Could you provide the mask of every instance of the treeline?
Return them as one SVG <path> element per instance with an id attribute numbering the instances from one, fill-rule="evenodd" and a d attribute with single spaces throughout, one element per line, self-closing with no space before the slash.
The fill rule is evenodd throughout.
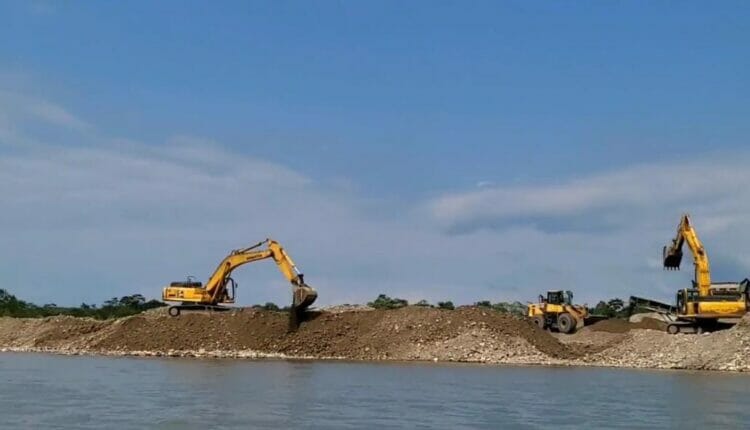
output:
<path id="1" fill-rule="evenodd" d="M 609 318 L 625 318 L 632 313 L 636 313 L 642 311 L 639 309 L 630 309 L 622 299 L 614 298 L 607 301 L 600 301 L 593 307 L 589 307 L 588 310 L 591 315 L 605 316 Z"/>
<path id="2" fill-rule="evenodd" d="M 506 313 L 518 315 L 525 315 L 526 311 L 526 305 L 519 302 L 501 302 L 493 303 L 489 301 L 477 301 L 472 306 L 488 308 L 502 313 Z M 398 298 L 392 298 L 384 294 L 381 294 L 374 300 L 366 304 L 374 309 L 397 309 L 411 305 L 407 300 Z M 452 301 L 442 301 L 438 302 L 434 305 L 425 300 L 421 300 L 413 304 L 413 306 L 438 308 L 452 310 L 456 308 Z"/>
<path id="3" fill-rule="evenodd" d="M 163 302 L 156 300 L 147 301 L 140 293 L 107 300 L 100 305 L 83 303 L 77 307 L 62 307 L 52 303 L 46 304 L 41 306 L 18 299 L 4 289 L 0 289 L 0 316 L 19 317 L 43 317 L 59 315 L 64 315 L 102 319 L 118 318 L 137 314 L 150 309 L 166 306 Z M 604 316 L 611 318 L 620 318 L 627 317 L 632 311 L 619 297 L 605 301 L 601 301 L 594 306 L 588 308 L 590 314 Z M 495 303 L 486 300 L 476 302 L 471 306 L 482 307 L 504 313 L 519 315 L 526 315 L 526 304 L 519 302 L 499 302 Z M 407 300 L 399 298 L 393 298 L 381 293 L 375 300 L 366 304 L 371 307 L 377 309 L 396 309 L 405 307 L 411 304 Z M 432 304 L 425 300 L 421 300 L 411 305 L 421 307 L 427 307 L 451 310 L 456 308 L 452 301 L 442 301 Z M 288 311 L 290 306 L 280 307 L 270 301 L 262 305 L 252 305 L 254 309 L 273 311 Z M 640 311 L 636 308 L 633 313 Z"/>
<path id="4" fill-rule="evenodd" d="M 625 318 L 631 314 L 631 309 L 622 299 L 614 298 L 607 301 L 600 301 L 593 307 L 588 307 L 588 311 L 592 315 L 605 316 L 609 318 Z M 481 307 L 491 309 L 502 313 L 506 313 L 518 315 L 526 315 L 527 309 L 527 305 L 518 301 L 512 302 L 499 302 L 493 303 L 487 300 L 475 302 L 472 306 Z M 375 300 L 367 303 L 367 305 L 376 309 L 396 309 L 408 306 L 411 304 L 407 300 L 398 298 L 392 298 L 384 294 L 380 294 Z M 433 305 L 424 299 L 411 305 L 447 309 L 456 309 L 452 301 L 438 302 Z M 643 310 L 633 308 L 632 313 L 640 312 Z"/>
<path id="5" fill-rule="evenodd" d="M 155 300 L 148 301 L 140 294 L 111 298 L 100 305 L 83 303 L 77 307 L 61 307 L 53 303 L 45 304 L 41 306 L 18 299 L 6 290 L 0 288 L 0 316 L 34 318 L 61 315 L 66 315 L 78 317 L 88 317 L 99 319 L 117 318 L 137 314 L 146 310 L 166 306 L 162 302 Z"/>

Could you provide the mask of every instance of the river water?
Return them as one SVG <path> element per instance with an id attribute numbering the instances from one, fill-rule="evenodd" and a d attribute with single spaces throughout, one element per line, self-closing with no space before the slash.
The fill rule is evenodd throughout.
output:
<path id="1" fill-rule="evenodd" d="M 575 368 L 509 367 L 469 365 L 385 364 L 301 361 L 245 361 L 182 359 L 71 357 L 37 354 L 0 353 L 0 429 L 203 429 L 294 428 L 585 428 L 750 428 L 750 377 L 734 374 Z"/>

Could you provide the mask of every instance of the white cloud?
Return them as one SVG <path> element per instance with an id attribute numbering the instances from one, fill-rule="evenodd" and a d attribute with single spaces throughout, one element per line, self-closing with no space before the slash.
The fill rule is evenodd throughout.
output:
<path id="1" fill-rule="evenodd" d="M 541 228 L 583 230 L 600 229 L 603 223 L 608 227 L 626 227 L 633 222 L 632 215 L 642 211 L 670 213 L 686 210 L 705 210 L 713 217 L 720 217 L 726 225 L 750 194 L 746 185 L 750 179 L 750 172 L 745 167 L 750 159 L 746 153 L 732 157 L 691 162 L 634 166 L 618 171 L 584 177 L 558 184 L 501 187 L 449 194 L 431 201 L 428 206 L 431 214 L 449 230 L 460 232 L 488 228 L 503 228 L 510 224 L 534 224 Z M 585 219 L 589 222 L 574 222 Z"/>
<path id="2" fill-rule="evenodd" d="M 78 133 L 79 137 L 87 137 L 79 134 L 93 130 L 91 125 L 71 113 L 60 105 L 41 98 L 29 95 L 9 88 L 15 85 L 22 87 L 28 85 L 21 76 L 0 73 L 0 147 L 16 147 L 43 146 L 43 143 L 52 143 L 60 145 L 61 141 L 53 142 L 43 142 L 39 140 L 40 130 L 50 129 L 53 136 L 61 130 L 72 133 Z"/>
<path id="3" fill-rule="evenodd" d="M 328 186 L 287 167 L 231 151 L 211 140 L 184 135 L 149 144 L 93 133 L 94 127 L 72 129 L 87 145 L 63 144 L 48 135 L 42 145 L 27 136 L 37 124 L 48 125 L 49 118 L 28 112 L 12 115 L 7 125 L 14 133 L 3 141 L 16 149 L 0 154 L 0 238 L 0 286 L 32 301 L 68 304 L 139 292 L 156 298 L 163 284 L 190 274 L 204 280 L 230 248 L 243 247 L 270 236 L 284 244 L 320 294 L 320 304 L 367 301 L 381 292 L 411 299 L 452 300 L 462 303 L 478 300 L 530 300 L 548 288 L 573 289 L 582 301 L 635 294 L 670 300 L 674 290 L 689 283 L 690 269 L 678 274 L 659 271 L 661 246 L 669 240 L 682 210 L 690 211 L 712 258 L 717 279 L 732 279 L 750 268 L 745 249 L 750 238 L 750 223 L 744 215 L 748 205 L 743 155 L 707 161 L 631 167 L 617 172 L 586 176 L 560 184 L 487 188 L 447 195 L 428 202 L 375 204 L 366 196 Z M 271 261 L 238 269 L 241 304 L 288 300 L 288 288 Z"/>
<path id="4" fill-rule="evenodd" d="M 60 106 L 44 100 L 30 100 L 25 106 L 29 113 L 46 122 L 53 125 L 74 129 L 81 130 L 88 128 L 88 124 L 75 116 Z"/>

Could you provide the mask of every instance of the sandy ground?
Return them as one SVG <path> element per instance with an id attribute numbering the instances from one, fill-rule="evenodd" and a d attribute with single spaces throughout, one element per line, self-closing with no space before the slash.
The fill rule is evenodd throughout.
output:
<path id="1" fill-rule="evenodd" d="M 603 321 L 580 330 L 571 336 L 541 331 L 528 320 L 480 308 L 449 310 L 415 307 L 387 311 L 355 307 L 315 312 L 296 332 L 288 333 L 288 319 L 285 313 L 244 309 L 220 313 L 185 313 L 173 319 L 161 309 L 122 319 L 105 321 L 68 317 L 53 317 L 41 319 L 0 318 L 0 351 L 35 351 L 72 354 L 257 358 L 268 357 L 367 360 L 445 361 L 545 365 L 574 365 L 648 368 L 750 371 L 750 318 L 730 329 L 703 335 L 688 334 L 668 335 L 658 321 L 646 319 L 636 324 L 623 321 Z"/>

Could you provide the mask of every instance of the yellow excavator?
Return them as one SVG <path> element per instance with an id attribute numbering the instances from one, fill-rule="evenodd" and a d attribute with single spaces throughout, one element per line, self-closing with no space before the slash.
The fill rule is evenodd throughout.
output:
<path id="1" fill-rule="evenodd" d="M 553 290 L 547 292 L 547 297 L 540 295 L 538 303 L 529 303 L 527 306 L 527 315 L 540 329 L 553 329 L 567 334 L 572 333 L 584 326 L 584 322 L 589 315 L 588 311 L 585 306 L 575 305 L 572 303 L 573 293 L 570 291 Z"/>
<path id="2" fill-rule="evenodd" d="M 669 323 L 666 330 L 670 333 L 675 334 L 686 328 L 698 333 L 716 328 L 719 319 L 734 318 L 741 318 L 747 312 L 747 280 L 740 283 L 712 283 L 708 255 L 695 230 L 691 223 L 689 215 L 685 214 L 681 219 L 677 229 L 677 233 L 670 245 L 664 246 L 663 251 L 663 267 L 668 270 L 679 270 L 683 255 L 682 248 L 686 242 L 693 256 L 695 273 L 692 288 L 678 290 L 676 297 L 676 316 L 675 321 Z"/>
<path id="3" fill-rule="evenodd" d="M 303 313 L 317 298 L 317 291 L 305 283 L 303 274 L 299 271 L 293 261 L 279 243 L 269 238 L 251 247 L 233 250 L 222 261 L 208 280 L 205 285 L 194 281 L 189 277 L 186 282 L 173 282 L 168 286 L 163 288 L 162 297 L 164 301 L 181 303 L 169 307 L 168 311 L 170 315 L 176 317 L 184 310 L 205 310 L 224 311 L 231 308 L 221 305 L 234 303 L 237 284 L 231 277 L 233 270 L 240 266 L 245 264 L 270 258 L 274 260 L 282 274 L 289 280 L 292 286 L 292 303 L 291 316 L 293 324 L 299 321 Z"/>

